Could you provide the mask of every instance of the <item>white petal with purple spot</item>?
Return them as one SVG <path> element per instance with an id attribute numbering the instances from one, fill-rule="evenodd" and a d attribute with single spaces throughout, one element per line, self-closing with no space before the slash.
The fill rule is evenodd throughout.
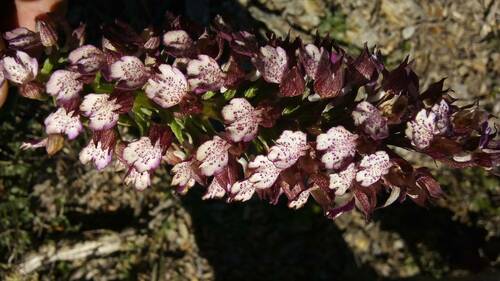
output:
<path id="1" fill-rule="evenodd" d="M 83 164 L 87 164 L 88 162 L 92 161 L 98 170 L 100 170 L 107 166 L 111 162 L 113 153 L 112 149 L 104 149 L 99 141 L 97 144 L 91 139 L 87 146 L 82 149 L 79 155 L 79 159 Z"/>
<path id="2" fill-rule="evenodd" d="M 433 112 L 429 112 L 425 109 L 423 109 L 417 113 L 414 120 L 407 123 L 407 127 L 405 132 L 407 137 L 411 140 L 412 144 L 419 149 L 424 149 L 429 146 L 435 135 L 438 131 L 436 127 L 436 114 Z"/>
<path id="3" fill-rule="evenodd" d="M 148 81 L 145 87 L 145 91 L 148 97 L 165 109 L 176 105 L 181 102 L 181 101 L 188 91 L 188 83 L 183 73 L 175 67 L 169 65 L 163 64 L 159 66 L 160 72 L 153 75 Z"/>
<path id="4" fill-rule="evenodd" d="M 139 172 L 134 168 L 132 168 L 128 173 L 124 179 L 124 183 L 127 185 L 133 185 L 136 189 L 141 191 L 144 190 L 151 185 L 151 177 L 149 172 L 147 171 Z"/>
<path id="5" fill-rule="evenodd" d="M 135 141 L 128 144 L 123 151 L 123 157 L 127 164 L 134 167 L 138 172 L 142 172 L 152 170 L 156 168 L 160 165 L 161 160 L 163 151 L 159 143 L 152 144 L 150 138 L 146 137 L 141 137 L 140 139 Z"/>
<path id="6" fill-rule="evenodd" d="M 184 189 L 188 189 L 195 185 L 196 182 L 199 177 L 196 174 L 193 170 L 192 167 L 193 164 L 192 161 L 184 161 L 173 166 L 172 171 L 174 175 L 172 179 L 171 185 L 175 186 L 179 186 Z"/>
<path id="7" fill-rule="evenodd" d="M 255 192 L 255 188 L 251 182 L 247 180 L 243 181 L 240 181 L 233 184 L 231 188 L 231 194 L 233 194 L 232 200 L 237 201 L 243 202 L 247 201 L 252 198 L 252 197 Z"/>
<path id="8" fill-rule="evenodd" d="M 359 165 L 359 169 L 356 175 L 356 181 L 360 183 L 363 186 L 369 186 L 373 184 L 379 180 L 382 176 L 388 173 L 389 169 L 392 165 L 392 163 L 389 158 L 389 155 L 384 151 L 378 151 L 375 153 L 370 155 L 364 156 Z"/>
<path id="9" fill-rule="evenodd" d="M 269 188 L 274 184 L 282 170 L 278 168 L 266 157 L 262 155 L 258 155 L 255 159 L 248 164 L 248 168 L 254 169 L 254 171 L 248 180 L 255 188 L 262 189 Z"/>
<path id="10" fill-rule="evenodd" d="M 122 107 L 118 104 L 117 104 L 115 99 L 110 100 L 108 94 L 87 94 L 84 98 L 80 106 L 80 110 L 82 111 L 82 115 L 89 118 L 89 127 L 94 130 L 103 130 L 108 129 L 116 125 L 119 118 L 119 114 L 115 112 Z"/>
<path id="11" fill-rule="evenodd" d="M 204 200 L 208 199 L 221 198 L 226 194 L 226 191 L 222 185 L 219 181 L 217 177 L 214 177 L 211 183 L 208 187 L 206 192 L 203 196 L 202 199 Z"/>
<path id="12" fill-rule="evenodd" d="M 356 134 L 352 134 L 346 129 L 342 126 L 339 126 L 328 129 L 327 133 L 321 134 L 317 137 L 316 142 L 316 149 L 322 151 L 326 151 L 321 160 L 325 165 L 327 169 L 338 169 L 343 163 L 346 159 L 354 156 L 356 151 L 356 141 L 358 137 Z"/>
<path id="13" fill-rule="evenodd" d="M 288 207 L 294 209 L 298 209 L 303 207 L 307 202 L 310 196 L 310 190 L 307 189 L 307 190 L 302 191 L 297 197 L 288 203 Z"/>
<path id="14" fill-rule="evenodd" d="M 335 194 L 339 196 L 345 194 L 345 193 L 351 186 L 353 181 L 356 177 L 356 173 L 357 171 L 355 163 L 351 163 L 346 169 L 338 173 L 330 174 L 330 177 L 329 188 L 335 190 Z"/>
<path id="15" fill-rule="evenodd" d="M 387 120 L 376 107 L 368 102 L 364 101 L 357 105 L 355 109 L 352 113 L 355 125 L 362 126 L 365 133 L 375 140 L 387 138 L 389 134 L 389 130 Z"/>
<path id="16" fill-rule="evenodd" d="M 7 56 L 3 58 L 0 62 L 0 69 L 3 69 L 3 73 L 5 78 L 16 84 L 24 84 L 31 81 L 35 79 L 38 73 L 38 63 L 36 59 L 31 57 L 26 53 L 22 51 L 16 51 L 15 56 Z"/>
<path id="17" fill-rule="evenodd" d="M 246 99 L 242 98 L 236 98 L 231 100 L 229 104 L 225 106 L 222 110 L 222 115 L 227 125 L 226 130 L 229 134 L 232 141 L 237 142 L 243 141 L 247 142 L 253 139 L 257 133 L 260 120 L 260 112 L 254 109 L 254 108 Z"/>
<path id="18" fill-rule="evenodd" d="M 278 139 L 273 147 L 271 147 L 269 152 L 267 156 L 268 159 L 273 162 L 275 166 L 281 169 L 285 169 L 295 164 L 298 159 L 305 154 L 308 148 L 306 137 L 307 137 L 305 133 L 298 131 L 293 132 L 288 130 L 285 130 Z"/>
<path id="19" fill-rule="evenodd" d="M 47 134 L 66 134 L 69 139 L 71 140 L 77 137 L 83 129 L 79 116 L 71 112 L 68 113 L 64 108 L 60 108 L 55 112 L 51 113 L 44 121 L 45 126 L 45 130 Z"/>
<path id="20" fill-rule="evenodd" d="M 84 83 L 78 79 L 82 76 L 78 73 L 66 70 L 55 70 L 52 74 L 49 80 L 46 85 L 46 91 L 49 95 L 54 96 L 58 100 L 66 101 L 71 99 L 77 97 L 82 90 L 84 85 Z"/>
<path id="21" fill-rule="evenodd" d="M 450 128 L 450 107 L 446 101 L 442 99 L 439 104 L 435 104 L 431 109 L 431 110 L 436 116 L 436 130 L 435 134 L 443 134 L 447 132 Z"/>
<path id="22" fill-rule="evenodd" d="M 106 59 L 104 53 L 100 50 L 94 46 L 90 45 L 84 45 L 74 50 L 69 54 L 68 59 L 71 65 L 80 66 L 84 73 L 92 73 L 97 71 L 106 63 Z"/>
<path id="23" fill-rule="evenodd" d="M 258 56 L 255 61 L 255 65 L 258 70 L 262 75 L 265 80 L 270 83 L 274 83 L 278 84 L 281 83 L 282 78 L 288 67 L 288 57 L 285 50 L 280 47 L 273 47 L 268 45 L 264 47 L 261 47 Z"/>
<path id="24" fill-rule="evenodd" d="M 123 56 L 117 61 L 113 63 L 110 67 L 110 77 L 115 80 L 122 82 L 129 88 L 137 88 L 142 86 L 146 82 L 147 78 L 147 72 L 145 66 L 139 58 L 132 56 Z"/>
<path id="25" fill-rule="evenodd" d="M 202 174 L 206 176 L 211 176 L 217 173 L 223 169 L 227 165 L 228 159 L 228 149 L 230 146 L 227 141 L 217 136 L 214 136 L 213 139 L 202 144 L 198 149 L 196 153 L 196 159 L 202 163 L 199 168 L 200 168 Z"/>
<path id="26" fill-rule="evenodd" d="M 193 90 L 201 92 L 211 90 L 215 91 L 220 89 L 222 87 L 224 80 L 224 74 L 220 68 L 217 62 L 212 58 L 206 55 L 199 55 L 197 59 L 193 59 L 189 61 L 186 69 L 188 77 L 189 77 L 188 81 L 191 88 Z"/>

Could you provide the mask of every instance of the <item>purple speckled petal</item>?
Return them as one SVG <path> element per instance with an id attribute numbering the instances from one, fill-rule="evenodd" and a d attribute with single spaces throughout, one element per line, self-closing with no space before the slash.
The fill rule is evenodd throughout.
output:
<path id="1" fill-rule="evenodd" d="M 36 59 L 31 57 L 26 53 L 22 51 L 16 51 L 15 56 L 5 56 L 0 62 L 0 68 L 3 69 L 3 73 L 6 79 L 7 79 L 14 83 L 21 85 L 29 82 L 35 79 L 38 73 L 38 63 Z"/>
<path id="2" fill-rule="evenodd" d="M 222 115 L 227 125 L 226 129 L 232 141 L 237 142 L 243 141 L 246 142 L 250 141 L 256 136 L 261 119 L 260 115 L 260 111 L 254 109 L 254 108 L 245 98 L 236 98 L 231 100 L 229 104 L 222 109 Z"/>
<path id="3" fill-rule="evenodd" d="M 343 164 L 345 160 L 351 158 L 355 155 L 356 149 L 356 141 L 358 137 L 356 134 L 352 134 L 342 126 L 338 126 L 330 129 L 325 134 L 321 134 L 317 137 L 316 144 L 316 149 L 322 151 L 326 151 L 321 160 L 325 165 L 326 169 L 338 169 Z"/>
<path id="4" fill-rule="evenodd" d="M 288 207 L 294 209 L 299 209 L 303 207 L 307 202 L 310 196 L 310 190 L 308 189 L 304 190 L 295 198 L 288 203 Z"/>
<path id="5" fill-rule="evenodd" d="M 202 93 L 208 91 L 217 91 L 223 86 L 224 82 L 225 76 L 223 72 L 216 61 L 212 58 L 206 55 L 199 55 L 197 59 L 190 60 L 186 68 L 187 74 L 189 79 L 188 80 L 191 89 L 197 93 Z"/>
<path id="6" fill-rule="evenodd" d="M 45 130 L 47 134 L 66 134 L 69 139 L 71 140 L 77 137 L 83 129 L 80 119 L 78 115 L 74 115 L 74 112 L 67 112 L 64 108 L 60 108 L 55 112 L 51 113 L 45 120 L 44 123 L 46 127 Z"/>
<path id="7" fill-rule="evenodd" d="M 345 193 L 351 186 L 353 181 L 356 177 L 356 175 L 357 169 L 355 164 L 351 163 L 346 169 L 338 173 L 330 174 L 330 179 L 329 188 L 335 190 L 335 194 L 339 196 L 345 194 Z"/>
<path id="8" fill-rule="evenodd" d="M 232 195 L 232 196 L 231 200 L 236 201 L 244 202 L 250 200 L 254 194 L 255 192 L 255 187 L 250 181 L 246 180 L 244 181 L 240 181 L 233 184 L 230 190 Z"/>
<path id="9" fill-rule="evenodd" d="M 211 176 L 219 172 L 227 165 L 228 161 L 228 149 L 230 146 L 227 141 L 217 136 L 214 136 L 213 139 L 202 144 L 198 149 L 196 153 L 196 159 L 202 163 L 199 168 L 200 168 L 202 174 L 206 176 Z"/>
<path id="10" fill-rule="evenodd" d="M 139 172 L 149 171 L 157 168 L 160 164 L 163 153 L 162 149 L 159 143 L 152 144 L 150 138 L 146 137 L 141 137 L 140 139 L 130 143 L 124 148 L 123 153 L 123 158 L 128 165 L 132 166 Z"/>
<path id="11" fill-rule="evenodd" d="M 188 83 L 182 72 L 175 67 L 169 65 L 163 64 L 159 66 L 160 73 L 155 73 L 149 80 L 145 87 L 145 91 L 148 97 L 165 109 L 176 105 L 181 102 L 181 101 L 188 92 Z"/>
<path id="12" fill-rule="evenodd" d="M 433 112 L 429 112 L 425 109 L 421 109 L 417 114 L 414 120 L 407 123 L 407 127 L 405 132 L 407 137 L 411 140 L 412 144 L 419 149 L 424 149 L 428 147 L 432 141 L 436 132 L 438 132 L 436 125 L 436 114 Z"/>
<path id="13" fill-rule="evenodd" d="M 253 184 L 254 188 L 263 189 L 271 187 L 277 179 L 282 169 L 277 168 L 268 158 L 262 155 L 258 155 L 255 159 L 248 164 L 248 168 L 255 170 L 249 178 L 248 181 Z"/>
<path id="14" fill-rule="evenodd" d="M 379 180 L 382 176 L 387 174 L 390 168 L 393 164 L 390 160 L 389 155 L 384 151 L 378 151 L 375 153 L 370 155 L 364 156 L 359 165 L 359 170 L 356 174 L 356 181 L 360 183 L 363 186 L 369 186 L 373 184 Z"/>
<path id="15" fill-rule="evenodd" d="M 100 170 L 106 167 L 110 163 L 112 159 L 113 151 L 111 148 L 104 148 L 101 142 L 96 143 L 91 139 L 87 146 L 82 149 L 79 155 L 79 159 L 83 164 L 87 164 L 91 161 L 93 162 L 97 170 Z"/>
<path id="16" fill-rule="evenodd" d="M 255 66 L 262 75 L 262 76 L 267 82 L 279 84 L 282 79 L 284 74 L 288 67 L 288 57 L 285 50 L 280 47 L 273 47 L 268 45 L 260 48 L 258 55 L 254 62 Z"/>
<path id="17" fill-rule="evenodd" d="M 127 185 L 133 185 L 135 189 L 139 190 L 140 191 L 144 190 L 151 185 L 151 176 L 149 172 L 149 171 L 138 172 L 135 168 L 132 168 L 127 174 L 124 179 L 124 183 Z"/>
<path id="18" fill-rule="evenodd" d="M 52 74 L 49 80 L 46 85 L 46 92 L 50 95 L 56 97 L 57 100 L 63 101 L 67 101 L 76 97 L 77 97 L 82 90 L 84 85 L 84 83 L 78 79 L 82 76 L 78 73 L 66 70 L 55 70 Z"/>
<path id="19" fill-rule="evenodd" d="M 306 137 L 306 134 L 300 131 L 294 131 L 285 130 L 278 139 L 273 147 L 271 147 L 269 152 L 267 156 L 268 159 L 273 162 L 276 167 L 280 169 L 285 169 L 295 164 L 298 159 L 305 154 L 308 148 Z"/>
<path id="20" fill-rule="evenodd" d="M 147 81 L 148 75 L 145 66 L 139 58 L 131 56 L 124 56 L 115 62 L 110 66 L 110 78 L 120 82 L 120 84 L 127 88 L 133 89 L 140 88 Z"/>
<path id="21" fill-rule="evenodd" d="M 99 70 L 104 66 L 106 62 L 106 58 L 103 52 L 94 46 L 90 45 L 84 45 L 74 50 L 70 53 L 68 57 L 69 63 L 73 66 L 75 66 L 83 72 L 86 73 L 93 73 Z"/>
<path id="22" fill-rule="evenodd" d="M 364 101 L 357 105 L 355 109 L 352 113 L 355 125 L 362 127 L 365 133 L 375 140 L 379 140 L 387 138 L 389 134 L 389 132 L 387 120 L 376 107 L 368 102 Z"/>
<path id="23" fill-rule="evenodd" d="M 108 94 L 87 94 L 84 98 L 80 106 L 80 110 L 82 111 L 82 115 L 89 118 L 89 127 L 94 130 L 103 130 L 108 129 L 116 125 L 119 118 L 119 114 L 115 112 L 122 107 L 118 104 L 117 104 L 115 99 L 110 99 Z"/>

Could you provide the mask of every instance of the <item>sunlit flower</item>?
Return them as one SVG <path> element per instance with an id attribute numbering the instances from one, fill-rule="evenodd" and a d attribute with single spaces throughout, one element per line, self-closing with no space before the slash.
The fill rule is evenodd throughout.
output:
<path id="1" fill-rule="evenodd" d="M 346 169 L 337 173 L 330 174 L 330 179 L 329 188 L 335 190 L 335 194 L 338 195 L 343 195 L 351 186 L 353 181 L 356 177 L 357 168 L 356 167 L 355 163 L 351 163 Z"/>
<path id="2" fill-rule="evenodd" d="M 95 142 L 92 138 L 89 143 L 82 149 L 79 155 L 80 160 L 84 165 L 91 161 L 93 162 L 98 170 L 100 170 L 107 166 L 112 160 L 113 150 L 110 148 L 105 148 L 101 142 Z"/>
<path id="3" fill-rule="evenodd" d="M 393 165 L 389 158 L 389 155 L 384 151 L 377 151 L 376 153 L 368 155 L 363 157 L 359 165 L 359 169 L 356 175 L 356 181 L 358 182 L 363 186 L 369 186 L 377 182 L 380 178 L 388 173 L 390 167 Z"/>
<path id="4" fill-rule="evenodd" d="M 196 153 L 196 159 L 202 163 L 199 168 L 200 168 L 202 174 L 206 176 L 211 176 L 217 173 L 223 169 L 227 165 L 228 161 L 228 149 L 230 146 L 227 141 L 215 135 L 212 140 L 207 141 L 201 145 L 198 149 Z"/>
<path id="5" fill-rule="evenodd" d="M 261 112 L 257 110 L 244 98 L 236 98 L 231 100 L 229 104 L 222 109 L 222 115 L 226 124 L 227 124 L 226 129 L 232 141 L 237 142 L 243 141 L 247 142 L 251 140 L 256 136 L 261 118 Z"/>
<path id="6" fill-rule="evenodd" d="M 162 157 L 163 152 L 159 142 L 152 144 L 150 137 L 142 137 L 135 141 L 130 143 L 124 148 L 123 153 L 123 158 L 128 165 L 134 167 L 137 171 L 141 173 L 145 171 L 149 171 L 157 168 L 160 164 Z"/>
<path id="7" fill-rule="evenodd" d="M 450 107 L 447 102 L 443 99 L 442 99 L 439 104 L 435 104 L 431 109 L 431 110 L 436 116 L 436 127 L 437 133 L 441 134 L 445 134 L 450 128 Z"/>
<path id="8" fill-rule="evenodd" d="M 49 95 L 56 97 L 57 100 L 66 101 L 77 97 L 82 90 L 84 85 L 80 79 L 81 75 L 78 73 L 66 70 L 58 70 L 53 72 L 49 80 L 46 85 L 46 90 Z"/>
<path id="9" fill-rule="evenodd" d="M 425 109 L 421 109 L 417 114 L 414 120 L 407 123 L 406 135 L 411 141 L 413 145 L 420 149 L 424 149 L 428 147 L 433 139 L 438 130 L 436 127 L 436 114 L 433 112 L 429 112 Z"/>
<path id="10" fill-rule="evenodd" d="M 201 184 L 202 182 L 201 178 L 195 171 L 193 166 L 194 164 L 192 160 L 188 161 L 181 162 L 173 166 L 172 170 L 171 170 L 174 175 L 171 182 L 171 186 L 179 186 L 178 190 L 182 193 L 184 193 L 196 184 L 197 182 Z"/>
<path id="11" fill-rule="evenodd" d="M 188 50 L 192 46 L 193 42 L 189 35 L 188 35 L 186 31 L 182 30 L 173 30 L 166 32 L 163 36 L 163 43 L 166 47 L 166 51 L 174 55 L 180 55 L 184 52 Z"/>
<path id="12" fill-rule="evenodd" d="M 75 139 L 80 133 L 83 129 L 82 124 L 78 115 L 73 112 L 67 112 L 65 108 L 60 108 L 55 112 L 51 113 L 44 121 L 45 126 L 45 130 L 47 134 L 66 134 L 69 140 Z"/>
<path id="13" fill-rule="evenodd" d="M 223 86 L 224 82 L 224 74 L 216 61 L 212 58 L 206 55 L 199 55 L 197 59 L 193 59 L 189 61 L 186 69 L 187 73 L 188 79 L 189 84 L 192 90 L 198 93 L 202 93 L 208 91 L 217 91 Z"/>
<path id="14" fill-rule="evenodd" d="M 110 66 L 110 77 L 115 80 L 119 81 L 118 85 L 126 88 L 135 89 L 141 87 L 147 81 L 148 75 L 145 66 L 139 58 L 132 56 L 124 56 L 115 62 Z"/>
<path id="15" fill-rule="evenodd" d="M 3 73 L 6 79 L 12 82 L 20 85 L 25 84 L 33 80 L 37 77 L 38 73 L 38 63 L 36 59 L 31 57 L 26 53 L 22 51 L 16 51 L 15 56 L 5 56 L 0 62 L 0 69 L 3 69 Z"/>
<path id="16" fill-rule="evenodd" d="M 283 76 L 288 67 L 288 57 L 285 50 L 280 47 L 273 47 L 268 45 L 264 47 L 261 47 L 257 57 L 254 63 L 257 70 L 261 73 L 263 78 L 268 82 L 277 84 L 281 83 Z"/>
<path id="17" fill-rule="evenodd" d="M 383 139 L 388 137 L 389 133 L 388 125 L 387 120 L 376 107 L 369 103 L 364 101 L 357 105 L 355 109 L 352 113 L 355 125 L 362 127 L 365 133 L 375 140 Z"/>
<path id="18" fill-rule="evenodd" d="M 241 181 L 234 183 L 231 187 L 230 191 L 232 195 L 231 200 L 234 201 L 238 201 L 243 202 L 247 201 L 251 199 L 255 192 L 255 188 L 253 184 L 248 180 L 243 180 L 245 181 Z"/>
<path id="19" fill-rule="evenodd" d="M 307 137 L 305 133 L 298 131 L 293 132 L 286 129 L 276 141 L 276 145 L 270 148 L 267 158 L 274 163 L 275 166 L 281 169 L 285 169 L 293 165 L 301 156 L 305 155 L 308 148 L 306 137 Z"/>
<path id="20" fill-rule="evenodd" d="M 140 190 L 140 191 L 144 190 L 151 185 L 151 175 L 148 171 L 138 172 L 135 168 L 131 168 L 126 175 L 124 179 L 124 184 L 129 185 L 133 185 L 135 189 Z"/>
<path id="21" fill-rule="evenodd" d="M 163 64 L 159 66 L 160 73 L 156 73 L 150 77 L 145 87 L 145 91 L 148 97 L 165 109 L 176 105 L 181 102 L 181 101 L 188 92 L 188 84 L 184 74 L 175 67 L 169 65 Z"/>
<path id="22" fill-rule="evenodd" d="M 84 73 L 93 73 L 101 69 L 106 63 L 106 59 L 104 53 L 100 50 L 94 46 L 90 45 L 84 45 L 74 50 L 69 54 L 68 59 L 69 63 L 73 66 L 78 70 Z"/>
<path id="23" fill-rule="evenodd" d="M 338 169 L 347 159 L 351 158 L 355 155 L 356 149 L 356 141 L 358 137 L 357 135 L 351 133 L 342 126 L 338 126 L 330 129 L 325 133 L 318 136 L 316 140 L 316 149 L 322 151 L 326 151 L 321 160 L 325 165 L 326 169 Z"/>
<path id="24" fill-rule="evenodd" d="M 80 110 L 82 111 L 82 115 L 89 118 L 89 127 L 94 130 L 101 130 L 108 129 L 116 125 L 119 118 L 119 114 L 116 111 L 122 107 L 116 102 L 116 99 L 111 99 L 108 94 L 87 94 L 84 98 L 80 106 Z"/>
<path id="25" fill-rule="evenodd" d="M 288 203 L 288 207 L 294 209 L 298 209 L 303 207 L 307 202 L 310 196 L 310 190 L 308 189 L 304 190 L 295 198 Z"/>
<path id="26" fill-rule="evenodd" d="M 259 189 L 263 189 L 271 187 L 277 179 L 282 169 L 277 168 L 268 158 L 262 155 L 258 155 L 255 159 L 248 164 L 248 168 L 254 170 L 252 174 L 249 178 L 248 181 L 254 185 L 252 186 Z"/>

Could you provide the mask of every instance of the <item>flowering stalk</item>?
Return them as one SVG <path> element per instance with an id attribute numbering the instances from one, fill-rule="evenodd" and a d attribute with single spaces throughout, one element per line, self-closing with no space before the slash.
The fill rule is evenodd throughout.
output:
<path id="1" fill-rule="evenodd" d="M 374 210 L 408 198 L 421 205 L 442 195 L 441 187 L 425 167 L 415 167 L 396 152 L 395 147 L 415 151 L 456 168 L 479 166 L 494 172 L 500 163 L 500 143 L 490 115 L 475 104 L 461 107 L 443 86 L 443 79 L 421 92 L 418 78 L 407 59 L 392 71 L 386 68 L 379 53 L 365 48 L 359 56 L 352 57 L 330 39 L 317 37 L 314 43 L 304 44 L 300 39 L 278 38 L 272 34 L 261 40 L 251 33 L 234 31 L 219 18 L 210 28 L 201 31 L 180 18 L 169 18 L 162 33 L 147 28 L 141 35 L 122 22 L 104 26 L 101 47 L 84 43 L 84 26 L 79 26 L 70 36 L 57 35 L 57 22 L 46 16 L 40 18 L 37 33 L 18 28 L 4 34 L 10 48 L 0 56 L 0 84 L 7 78 L 24 97 L 43 100 L 52 97 L 56 108 L 45 120 L 46 138 L 22 144 L 24 149 L 45 147 L 51 155 L 63 148 L 64 140 L 76 139 L 86 128 L 93 136 L 79 154 L 82 164 L 92 163 L 99 171 L 114 161 L 124 172 L 124 183 L 144 191 L 151 183 L 151 175 L 162 165 L 170 168 L 173 176 L 170 184 L 182 195 L 197 184 L 206 188 L 204 199 L 223 198 L 228 202 L 246 201 L 256 195 L 275 204 L 284 196 L 290 208 L 299 209 L 311 198 L 322 207 L 327 217 L 334 218 L 356 207 L 369 217 Z M 60 38 L 71 38 L 61 45 Z"/>

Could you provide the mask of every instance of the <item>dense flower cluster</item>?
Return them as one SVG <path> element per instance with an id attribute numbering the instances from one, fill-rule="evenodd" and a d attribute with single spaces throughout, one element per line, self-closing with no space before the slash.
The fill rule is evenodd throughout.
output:
<path id="1" fill-rule="evenodd" d="M 45 100 L 50 96 L 57 107 L 44 121 L 46 137 L 24 143 L 23 149 L 45 147 L 50 155 L 63 148 L 64 140 L 74 140 L 87 128 L 92 136 L 80 153 L 80 161 L 84 164 L 90 163 L 100 170 L 115 162 L 118 169 L 124 171 L 123 182 L 141 191 L 151 185 L 151 175 L 162 165 L 172 173 L 171 183 L 181 195 L 197 184 L 206 188 L 204 199 L 223 198 L 229 202 L 250 200 L 255 194 L 275 205 L 284 194 L 290 208 L 301 208 L 311 197 L 322 207 L 326 216 L 333 218 L 356 207 L 369 216 L 375 209 L 408 198 L 421 205 L 442 194 L 439 185 L 426 168 L 416 168 L 398 154 L 396 148 L 416 151 L 457 168 L 479 166 L 493 170 L 500 165 L 500 146 L 491 116 L 476 105 L 458 106 L 440 81 L 421 92 L 418 79 L 407 60 L 392 70 L 386 69 L 380 54 L 365 48 L 358 57 L 352 57 L 328 38 L 317 37 L 314 43 L 304 44 L 299 39 L 279 38 L 271 34 L 264 40 L 249 32 L 234 31 L 219 18 L 207 29 L 169 15 L 162 31 L 147 28 L 140 34 L 122 22 L 102 26 L 101 47 L 85 44 L 85 26 L 80 26 L 72 34 L 58 35 L 57 24 L 47 16 L 39 18 L 37 33 L 21 28 L 3 34 L 9 47 L 0 58 L 0 84 L 7 80 L 26 98 Z"/>

